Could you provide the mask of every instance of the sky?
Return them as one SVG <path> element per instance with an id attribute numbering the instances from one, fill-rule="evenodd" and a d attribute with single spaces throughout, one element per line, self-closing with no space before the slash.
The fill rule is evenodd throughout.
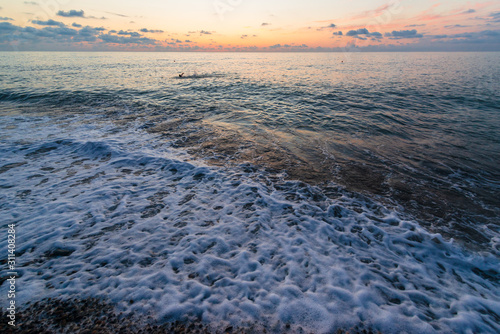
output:
<path id="1" fill-rule="evenodd" d="M 22 1 L 18 0 L 0 0 L 0 50 L 5 51 L 312 51 L 500 51 L 500 1 L 440 0 L 219 0 L 54 0 Z"/>

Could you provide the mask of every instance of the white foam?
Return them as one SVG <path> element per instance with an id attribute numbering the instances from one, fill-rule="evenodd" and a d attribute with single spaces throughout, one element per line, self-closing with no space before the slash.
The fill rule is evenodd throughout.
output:
<path id="1" fill-rule="evenodd" d="M 287 182 L 275 187 L 239 170 L 209 167 L 185 154 L 160 143 L 156 137 L 137 131 L 109 131 L 113 125 L 72 119 L 56 125 L 48 118 L 3 116 L 4 126 L 14 125 L 0 145 L 0 167 L 10 163 L 27 162 L 0 174 L 1 222 L 16 223 L 19 273 L 17 301 L 24 303 L 48 297 L 105 297 L 115 303 L 120 311 L 152 315 L 160 320 L 181 320 L 192 317 L 214 324 L 230 323 L 237 325 L 258 323 L 272 331 L 287 323 L 295 330 L 301 328 L 320 333 L 361 324 L 387 333 L 478 332 L 499 332 L 499 310 L 498 257 L 485 253 L 471 253 L 436 234 L 428 233 L 414 221 L 401 219 L 399 214 L 373 202 L 345 193 L 336 200 L 312 195 L 321 191 L 298 182 Z M 2 284 L 0 294 L 5 295 L 7 286 Z"/>

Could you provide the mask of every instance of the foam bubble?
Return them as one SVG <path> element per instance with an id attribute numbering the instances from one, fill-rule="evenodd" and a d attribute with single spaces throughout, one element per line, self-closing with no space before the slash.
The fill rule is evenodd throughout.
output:
<path id="1" fill-rule="evenodd" d="M 319 189 L 297 182 L 268 182 L 266 174 L 242 169 L 209 167 L 182 152 L 159 143 L 159 138 L 132 130 L 111 131 L 108 123 L 87 123 L 88 119 L 53 122 L 50 118 L 4 117 L 4 124 L 17 124 L 0 146 L 1 221 L 17 223 L 17 254 L 20 274 L 18 302 L 22 304 L 46 297 L 105 297 L 115 303 L 117 309 L 127 314 L 149 314 L 159 321 L 197 319 L 213 325 L 230 323 L 238 325 L 258 323 L 272 331 L 303 329 L 319 333 L 360 325 L 387 333 L 478 332 L 496 332 L 500 330 L 497 319 L 500 313 L 498 258 L 488 253 L 472 253 L 437 234 L 429 233 L 415 221 L 372 200 L 340 190 L 333 200 Z M 7 286 L 2 284 L 0 293 L 6 293 Z"/>

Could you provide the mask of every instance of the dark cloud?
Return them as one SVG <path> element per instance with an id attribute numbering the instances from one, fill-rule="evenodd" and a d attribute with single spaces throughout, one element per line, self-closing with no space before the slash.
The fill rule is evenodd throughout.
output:
<path id="1" fill-rule="evenodd" d="M 464 33 L 438 36 L 432 36 L 438 38 L 445 38 L 448 39 L 444 41 L 440 40 L 441 46 L 456 47 L 460 46 L 463 50 L 493 50 L 500 51 L 500 30 L 486 30 L 478 32 L 468 32 Z"/>
<path id="2" fill-rule="evenodd" d="M 500 35 L 500 31 L 496 30 L 497 31 L 490 30 L 486 30 L 478 33 L 480 37 L 481 36 L 495 37 L 499 37 Z"/>
<path id="3" fill-rule="evenodd" d="M 437 35 L 431 36 L 432 38 L 439 39 L 448 38 L 448 35 L 444 34 L 445 35 Z"/>
<path id="4" fill-rule="evenodd" d="M 351 30 L 347 32 L 346 36 L 352 36 L 365 35 L 369 34 L 369 31 L 365 28 L 361 28 L 356 30 Z"/>
<path id="5" fill-rule="evenodd" d="M 426 24 L 414 24 L 410 25 L 406 25 L 405 27 L 419 27 L 426 26 Z"/>
<path id="6" fill-rule="evenodd" d="M 338 32 L 333 32 L 333 35 L 342 36 L 343 36 L 343 32 L 341 31 L 336 31 Z"/>
<path id="7" fill-rule="evenodd" d="M 84 11 L 82 10 L 70 10 L 66 12 L 61 10 L 59 10 L 56 15 L 64 17 L 84 17 Z"/>
<path id="8" fill-rule="evenodd" d="M 351 30 L 346 33 L 346 36 L 353 37 L 361 40 L 365 40 L 369 37 L 372 37 L 372 39 L 378 39 L 383 38 L 382 34 L 378 32 L 374 32 L 370 33 L 366 28 L 362 28 L 355 30 Z"/>
<path id="9" fill-rule="evenodd" d="M 52 33 L 53 35 L 68 36 L 74 36 L 78 34 L 78 31 L 74 29 L 66 27 L 45 27 L 47 28 L 43 28 L 42 31 Z"/>
<path id="10" fill-rule="evenodd" d="M 305 44 L 299 45 L 292 45 L 286 44 L 282 45 L 280 44 L 277 44 L 269 46 L 270 49 L 277 49 L 284 48 L 288 49 L 301 48 L 307 48 L 309 47 Z"/>
<path id="11" fill-rule="evenodd" d="M 327 26 L 323 27 L 321 27 L 316 29 L 317 31 L 321 31 L 327 29 L 332 29 L 336 28 L 336 25 L 332 23 Z"/>
<path id="12" fill-rule="evenodd" d="M 489 16 L 490 23 L 491 22 L 500 22 L 500 12 L 492 12 Z"/>
<path id="13" fill-rule="evenodd" d="M 82 26 L 82 25 L 77 23 L 73 23 L 72 26 L 74 27 L 81 28 Z"/>
<path id="14" fill-rule="evenodd" d="M 412 30 L 406 30 L 394 31 L 386 33 L 385 32 L 385 36 L 390 38 L 391 39 L 401 39 L 418 38 L 422 38 L 424 34 L 420 34 L 414 29 Z"/>
<path id="15" fill-rule="evenodd" d="M 116 44 L 124 45 L 129 44 L 133 46 L 157 45 L 157 41 L 153 39 L 142 37 L 139 33 L 119 31 L 126 36 L 107 34 L 102 34 L 106 29 L 102 27 L 96 27 L 86 26 L 78 30 L 65 26 L 56 25 L 52 22 L 43 22 L 42 24 L 47 26 L 42 28 L 16 26 L 8 22 L 0 22 L 0 46 L 4 47 L 14 41 L 24 43 L 26 49 L 37 49 L 37 45 L 43 45 L 44 47 L 59 48 L 64 45 L 56 43 L 65 43 L 64 48 L 71 48 L 77 46 L 81 42 L 94 42 L 96 46 L 107 48 L 116 48 Z M 73 45 L 67 43 L 74 43 Z"/>
<path id="16" fill-rule="evenodd" d="M 211 32 L 202 30 L 198 32 L 201 34 L 211 35 L 213 33 Z"/>
<path id="17" fill-rule="evenodd" d="M 116 34 L 121 35 L 128 35 L 132 37 L 141 37 L 142 35 L 137 32 L 130 32 L 121 30 Z"/>
<path id="18" fill-rule="evenodd" d="M 45 26 L 55 26 L 64 27 L 65 25 L 64 23 L 57 21 L 55 21 L 51 19 L 50 19 L 46 21 L 34 20 L 31 22 L 34 24 Z"/>
<path id="19" fill-rule="evenodd" d="M 456 24 L 454 25 L 448 25 L 444 27 L 447 28 L 459 28 L 468 27 L 470 26 L 459 25 L 461 24 Z"/>
<path id="20" fill-rule="evenodd" d="M 248 35 L 243 35 L 239 38 L 244 39 L 248 37 Z"/>
<path id="21" fill-rule="evenodd" d="M 267 26 L 272 24 L 270 23 L 265 22 L 260 25 L 262 26 Z"/>
<path id="22" fill-rule="evenodd" d="M 15 31 L 21 29 L 20 27 L 14 25 L 9 22 L 0 22 L 0 34 L 6 33 L 10 33 Z"/>
<path id="23" fill-rule="evenodd" d="M 13 19 L 8 17 L 0 17 L 0 21 L 13 21 Z"/>
<path id="24" fill-rule="evenodd" d="M 143 29 L 138 30 L 145 33 L 162 33 L 165 31 L 161 30 L 153 30 L 145 28 L 141 28 Z"/>
<path id="25" fill-rule="evenodd" d="M 127 37 L 108 34 L 104 34 L 99 36 L 99 37 L 102 41 L 106 43 L 121 44 L 128 44 L 149 45 L 153 45 L 157 43 L 157 41 L 156 40 L 144 37 L 133 37 L 135 36 Z"/>
<path id="26" fill-rule="evenodd" d="M 96 41 L 98 37 L 104 29 L 105 28 L 96 28 L 88 26 L 84 27 L 78 31 L 78 36 L 73 40 L 78 41 L 83 41 L 92 42 Z"/>
<path id="27" fill-rule="evenodd" d="M 192 41 L 190 40 L 185 40 L 185 43 L 192 43 Z"/>
<path id="28" fill-rule="evenodd" d="M 460 14 L 469 14 L 474 13 L 477 11 L 473 9 L 469 9 L 465 11 Z"/>

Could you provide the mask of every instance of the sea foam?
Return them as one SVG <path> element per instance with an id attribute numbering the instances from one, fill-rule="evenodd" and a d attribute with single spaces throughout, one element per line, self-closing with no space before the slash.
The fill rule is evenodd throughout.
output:
<path id="1" fill-rule="evenodd" d="M 15 223 L 17 232 L 18 292 L 17 299 L 20 305 L 50 297 L 99 297 L 108 299 L 124 314 L 150 315 L 158 321 L 198 319 L 213 326 L 228 324 L 243 326 L 257 324 L 273 332 L 285 323 L 293 331 L 303 329 L 319 333 L 360 325 L 387 333 L 481 332 L 490 333 L 499 332 L 500 303 L 498 254 L 472 253 L 437 234 L 429 233 L 415 221 L 370 199 L 338 188 L 335 196 L 326 196 L 321 189 L 296 181 L 271 181 L 264 172 L 235 167 L 221 168 L 211 167 L 149 134 L 133 130 L 117 130 L 112 123 L 92 121 L 82 116 L 55 121 L 48 117 L 3 116 L 4 133 L 0 147 L 1 222 Z M 0 294 L 6 294 L 7 284 L 1 284 Z"/>

